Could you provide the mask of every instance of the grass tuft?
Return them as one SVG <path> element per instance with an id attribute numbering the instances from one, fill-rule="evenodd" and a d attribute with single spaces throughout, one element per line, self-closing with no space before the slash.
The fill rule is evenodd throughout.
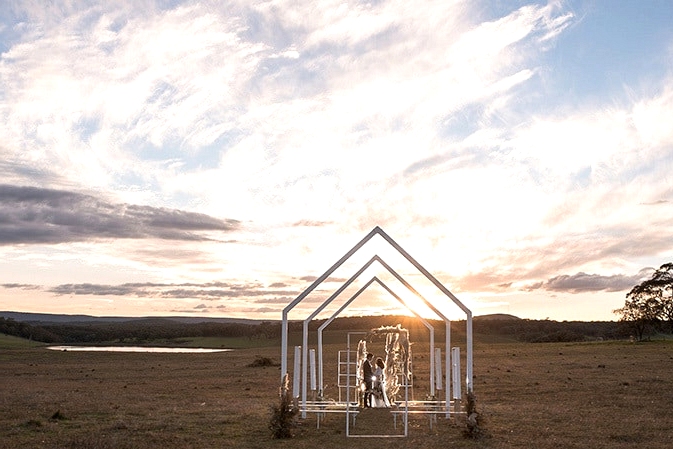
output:
<path id="1" fill-rule="evenodd" d="M 280 365 L 276 363 L 270 358 L 269 357 L 257 356 L 255 360 L 246 366 L 251 367 L 269 367 L 278 366 Z"/>
<path id="2" fill-rule="evenodd" d="M 43 426 L 42 422 L 39 420 L 38 420 L 33 419 L 29 420 L 23 425 L 27 428 L 39 428 Z"/>

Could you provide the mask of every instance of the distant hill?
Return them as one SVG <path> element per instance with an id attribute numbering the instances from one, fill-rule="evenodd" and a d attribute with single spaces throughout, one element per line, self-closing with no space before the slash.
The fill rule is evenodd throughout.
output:
<path id="1" fill-rule="evenodd" d="M 281 338 L 281 320 L 257 320 L 230 318 L 188 317 L 98 317 L 86 315 L 67 315 L 13 312 L 0 312 L 0 333 L 48 343 L 67 343 L 86 344 L 106 342 L 131 342 L 135 344 L 160 340 L 164 341 L 193 337 L 244 338 L 271 342 Z M 510 314 L 490 314 L 475 317 L 473 332 L 478 341 L 493 343 L 506 341 L 553 342 L 589 341 L 628 338 L 630 330 L 621 322 L 577 322 L 521 319 Z M 407 316 L 347 316 L 338 318 L 330 323 L 330 332 L 343 332 L 357 330 L 366 330 L 399 324 L 414 335 L 421 335 L 427 331 L 426 325 L 416 318 Z M 466 326 L 456 325 L 451 330 L 454 341 L 465 339 Z M 441 320 L 427 320 L 437 331 L 435 337 L 441 340 L 445 328 Z M 290 321 L 289 334 L 301 337 L 302 321 Z M 326 320 L 313 320 L 308 328 L 313 332 Z"/>
<path id="2" fill-rule="evenodd" d="M 18 322 L 23 322 L 31 324 L 81 324 L 112 323 L 119 323 L 160 319 L 173 321 L 181 323 L 190 324 L 208 322 L 228 324 L 232 323 L 243 324 L 260 324 L 263 320 L 231 318 L 170 316 L 166 317 L 125 317 L 115 316 L 99 317 L 87 315 L 78 315 L 35 313 L 4 311 L 0 311 L 0 317 L 7 319 L 12 319 Z"/>
<path id="3" fill-rule="evenodd" d="M 486 320 L 510 321 L 518 321 L 522 319 L 516 316 L 509 314 L 496 313 L 498 314 L 490 314 L 477 316 L 473 318 L 475 321 Z"/>
<path id="4" fill-rule="evenodd" d="M 26 312 L 0 311 L 0 317 L 26 323 L 35 324 L 73 324 L 118 323 L 140 321 L 155 320 L 160 319 L 173 321 L 186 324 L 190 324 L 208 322 L 230 324 L 230 323 L 247 324 L 258 324 L 264 321 L 277 321 L 275 320 L 261 320 L 219 317 L 170 316 L 151 316 L 139 317 L 105 316 L 101 317 L 88 315 L 78 314 L 73 315 L 65 314 L 31 313 Z M 508 314 L 497 313 L 477 316 L 473 317 L 475 321 L 486 320 L 513 321 L 521 320 L 521 318 Z M 373 317 L 358 317 L 370 321 Z"/>

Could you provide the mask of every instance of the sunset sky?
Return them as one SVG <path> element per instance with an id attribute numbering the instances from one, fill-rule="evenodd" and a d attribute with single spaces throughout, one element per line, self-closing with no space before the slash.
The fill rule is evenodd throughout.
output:
<path id="1" fill-rule="evenodd" d="M 125 0 L 115 1 L 1 0 L 0 15 L 0 310 L 109 316 L 181 315 L 281 319 L 281 310 L 378 225 L 476 314 L 509 313 L 524 318 L 564 320 L 613 320 L 628 291 L 673 257 L 673 2 L 667 0 L 489 1 L 472 0 L 347 2 L 324 0 L 235 1 Z M 457 308 L 377 235 L 293 311 L 290 318 L 303 319 L 377 254 L 450 317 L 462 317 Z M 395 313 L 401 304 L 375 283 L 347 309 L 349 314 Z M 373 264 L 322 314 L 327 317 L 375 275 L 405 299 L 409 291 L 377 262 Z"/>

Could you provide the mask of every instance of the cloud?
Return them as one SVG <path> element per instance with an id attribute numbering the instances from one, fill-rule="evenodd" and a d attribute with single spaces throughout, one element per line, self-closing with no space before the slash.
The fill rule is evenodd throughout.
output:
<path id="1" fill-rule="evenodd" d="M 548 291 L 559 292 L 578 293 L 603 291 L 612 292 L 626 291 L 650 277 L 653 271 L 653 268 L 643 268 L 638 274 L 629 276 L 620 274 L 607 276 L 580 272 L 573 275 L 561 275 L 553 277 L 542 283 L 529 286 L 528 290 L 543 289 Z"/>
<path id="2" fill-rule="evenodd" d="M 60 183 L 64 181 L 61 176 L 48 169 L 37 167 L 21 161 L 16 157 L 11 156 L 9 151 L 0 144 L 0 154 L 5 156 L 3 160 L 0 160 L 0 179 L 2 179 L 4 184 L 10 184 L 19 185 L 29 180 L 39 185 L 52 185 Z"/>
<path id="3" fill-rule="evenodd" d="M 191 0 L 130 2 L 54 1 L 47 5 L 27 0 L 0 11 L 0 240 L 6 285 L 28 287 L 30 267 L 45 267 L 52 294 L 163 299 L 199 298 L 183 308 L 223 299 L 234 308 L 246 299 L 277 304 L 292 298 L 316 278 L 299 274 L 320 273 L 375 224 L 383 227 L 453 289 L 463 292 L 557 289 L 610 292 L 640 266 L 667 256 L 673 236 L 673 191 L 671 187 L 673 82 L 642 64 L 630 64 L 641 80 L 627 79 L 609 93 L 602 76 L 592 76 L 573 43 L 582 42 L 606 11 L 574 14 L 575 5 L 562 1 L 520 3 L 455 1 L 415 5 L 399 1 L 355 2 L 302 0 L 201 2 Z M 180 281 L 224 274 L 242 283 L 193 285 Z M 136 279 L 175 280 L 175 284 L 116 284 Z M 577 95 L 579 81 L 592 89 L 590 98 Z M 629 58 L 614 47 L 621 64 L 628 65 Z M 605 73 L 619 67 L 606 58 Z M 342 271 L 326 281 L 343 282 Z"/>
<path id="4" fill-rule="evenodd" d="M 86 194 L 69 191 L 22 186 L 0 185 L 0 245 L 59 243 L 103 239 L 154 239 L 197 241 L 211 240 L 203 233 L 210 232 L 226 233 L 239 229 L 239 221 L 218 219 L 207 215 L 173 209 L 115 203 Z"/>
<path id="5" fill-rule="evenodd" d="M 290 30 L 299 57 L 286 66 L 268 65 L 264 59 L 259 65 L 255 102 L 246 103 L 246 111 L 237 124 L 243 134 L 223 155 L 220 168 L 202 178 L 205 197 L 219 190 L 242 189 L 241 196 L 227 201 L 227 206 L 244 209 L 257 221 L 275 217 L 292 224 L 310 210 L 312 222 L 342 225 L 346 220 L 356 224 L 360 217 L 376 215 L 379 221 L 387 209 L 393 221 L 400 218 L 391 200 L 399 191 L 418 189 L 402 175 L 405 170 L 438 160 L 450 161 L 457 143 L 444 138 L 444 123 L 471 106 L 483 112 L 477 119 L 486 123 L 506 109 L 513 99 L 509 96 L 536 74 L 528 58 L 516 55 L 521 50 L 529 57 L 531 40 L 560 24 L 547 19 L 554 15 L 549 8 L 527 8 L 485 25 L 479 25 L 464 3 L 438 3 L 415 9 L 393 1 L 366 5 L 334 5 L 327 14 L 316 17 L 313 5 L 301 4 L 286 11 L 266 4 L 260 11 L 268 30 Z M 492 149 L 476 150 L 474 145 L 463 152 L 479 151 L 484 159 Z M 183 185 L 189 189 L 199 176 L 194 174 L 194 180 Z M 305 170 L 306 161 L 311 161 L 311 170 Z M 318 90 L 305 87 L 318 83 Z M 362 30 L 361 23 L 374 24 Z M 321 158 L 314 157 L 319 148 Z"/>
<path id="6" fill-rule="evenodd" d="M 281 296 L 279 297 L 273 297 L 261 299 L 256 299 L 254 302 L 258 304 L 273 304 L 286 305 L 291 303 L 295 298 L 295 296 Z"/>
<path id="7" fill-rule="evenodd" d="M 301 220 L 292 224 L 293 227 L 322 227 L 328 225 L 333 223 L 319 221 L 311 220 Z"/>
<path id="8" fill-rule="evenodd" d="M 207 309 L 199 309 L 193 308 L 195 309 L 172 309 L 171 311 L 172 313 L 183 314 L 188 314 L 201 313 L 207 311 Z"/>
<path id="9" fill-rule="evenodd" d="M 36 285 L 30 284 L 8 283 L 4 284 L 1 284 L 2 287 L 8 289 L 12 289 L 31 290 L 40 290 L 41 288 L 42 287 Z"/>
<path id="10" fill-rule="evenodd" d="M 221 282 L 211 282 L 207 283 L 183 283 L 177 284 L 155 283 L 128 283 L 115 285 L 87 283 L 73 284 L 64 284 L 44 289 L 59 296 L 70 295 L 110 296 L 148 298 L 177 299 L 194 298 L 211 301 L 226 299 L 245 299 L 267 297 L 271 299 L 256 299 L 255 302 L 277 302 L 278 295 L 284 298 L 296 296 L 297 292 L 289 289 L 265 288 L 257 283 L 240 284 Z M 41 287 L 18 284 L 5 284 L 5 288 L 37 289 Z"/>
<path id="11" fill-rule="evenodd" d="M 360 4 L 293 2 L 291 6 L 229 2 L 221 7 L 183 2 L 167 8 L 129 8 L 101 5 L 84 9 L 71 5 L 58 13 L 69 20 L 49 20 L 41 32 L 35 25 L 47 21 L 37 8 L 27 8 L 28 26 L 36 28 L 6 54 L 7 102 L 2 114 L 7 126 L 8 151 L 17 158 L 75 178 L 85 185 L 117 189 L 120 182 L 151 185 L 171 194 L 198 197 L 213 211 L 222 205 L 221 191 L 238 193 L 227 197 L 226 213 L 266 222 L 272 216 L 293 224 L 311 207 L 311 216 L 296 224 L 313 227 L 343 222 L 344 216 L 356 221 L 374 205 L 378 214 L 392 207 L 384 196 L 390 179 L 406 182 L 399 174 L 415 164 L 452 158 L 442 149 L 453 146 L 437 139 L 448 119 L 469 107 L 481 111 L 477 119 L 486 123 L 504 110 L 514 89 L 528 82 L 535 73 L 528 59 L 531 41 L 563 28 L 571 18 L 556 6 L 522 8 L 482 24 L 468 4 L 438 2 L 418 9 L 395 1 Z M 305 160 L 312 160 L 312 171 L 305 171 Z M 321 148 L 321 158 L 314 158 L 315 148 Z M 26 130 L 36 130 L 34 136 L 25 136 Z"/>
<path id="12" fill-rule="evenodd" d="M 42 5 L 27 6 L 13 15 L 22 30 L 1 57 L 0 80 L 3 86 L 0 113 L 3 123 L 0 135 L 5 146 L 3 158 L 44 168 L 90 186 L 115 186 L 133 179 L 161 180 L 162 160 L 178 158 L 184 164 L 183 155 L 193 156 L 221 139 L 236 138 L 237 118 L 242 115 L 248 95 L 247 83 L 257 68 L 258 53 L 266 47 L 264 43 L 244 40 L 239 36 L 245 29 L 242 9 L 231 3 L 218 8 L 187 2 L 164 9 L 150 1 L 142 5 L 117 3 L 87 5 L 83 2 L 51 7 L 56 13 L 42 13 Z"/>

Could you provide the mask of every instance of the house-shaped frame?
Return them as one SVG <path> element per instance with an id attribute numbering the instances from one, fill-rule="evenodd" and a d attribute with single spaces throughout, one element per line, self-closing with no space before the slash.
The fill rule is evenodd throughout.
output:
<path id="1" fill-rule="evenodd" d="M 302 293 L 283 309 L 282 315 L 281 356 L 281 381 L 288 372 L 288 316 L 291 310 L 300 303 L 342 265 L 376 235 L 380 236 L 408 261 L 457 306 L 466 314 L 466 383 L 468 392 L 473 392 L 473 349 L 472 326 L 472 312 L 452 293 L 386 233 L 381 228 L 377 226 L 331 267 L 319 277 Z M 447 380 L 446 397 L 446 407 L 447 413 L 450 401 L 449 375 L 451 366 L 450 353 L 450 320 L 411 286 L 405 279 L 396 272 L 378 256 L 374 256 L 332 295 L 304 320 L 303 325 L 301 376 L 302 381 L 301 396 L 302 409 L 306 410 L 307 395 L 308 361 L 308 324 L 335 299 L 374 262 L 378 262 L 446 323 L 446 338 L 445 355 Z M 333 319 L 346 307 L 342 307 L 329 321 Z M 322 346 L 318 357 L 322 360 Z M 408 305 L 404 304 L 408 309 L 416 314 Z M 397 298 L 388 288 L 384 287 L 390 293 Z M 431 351 L 434 345 L 434 341 L 431 341 Z M 430 389 L 434 391 L 433 384 Z"/>

